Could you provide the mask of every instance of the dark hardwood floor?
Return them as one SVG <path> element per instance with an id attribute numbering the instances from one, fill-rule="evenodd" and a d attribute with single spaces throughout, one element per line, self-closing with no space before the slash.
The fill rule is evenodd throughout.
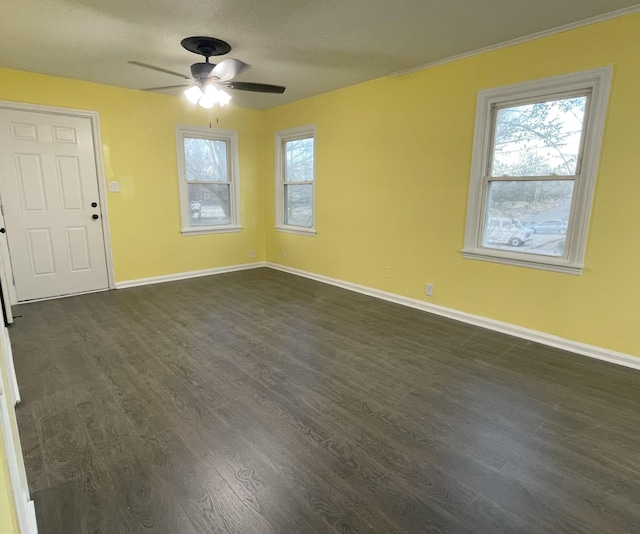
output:
<path id="1" fill-rule="evenodd" d="M 381 301 L 268 269 L 256 270 L 23 305 L 10 331 L 22 400 L 17 411 L 30 488 L 35 501 L 40 534 L 105 533 L 153 533 L 182 534 L 503 532 L 596 533 L 640 533 L 640 373 Z"/>

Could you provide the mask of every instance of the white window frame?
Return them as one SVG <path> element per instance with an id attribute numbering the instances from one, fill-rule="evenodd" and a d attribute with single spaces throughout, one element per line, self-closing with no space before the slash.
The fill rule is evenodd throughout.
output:
<path id="1" fill-rule="evenodd" d="M 279 131 L 275 133 L 275 142 L 276 152 L 275 156 L 276 170 L 276 223 L 275 228 L 280 231 L 298 234 L 315 236 L 317 234 L 315 226 L 316 222 L 316 131 L 315 124 L 298 127 Z M 285 167 L 284 148 L 286 142 L 308 138 L 312 138 L 314 151 L 313 174 L 313 181 L 285 182 Z M 311 185 L 312 189 L 312 223 L 311 227 L 304 227 L 286 224 L 284 213 L 285 203 L 284 199 L 285 191 L 285 185 L 289 184 L 298 185 Z"/>
<path id="2" fill-rule="evenodd" d="M 583 269 L 588 227 L 606 114 L 612 71 L 611 66 L 481 91 L 478 96 L 464 246 L 462 253 L 465 258 L 580 275 Z M 493 111 L 495 107 L 532 101 L 580 91 L 590 91 L 590 102 L 584 116 L 585 126 L 579 174 L 575 177 L 568 232 L 563 256 L 557 257 L 484 247 L 482 241 L 486 197 L 490 181 L 489 170 L 493 147 Z"/>
<path id="3" fill-rule="evenodd" d="M 182 235 L 193 235 L 223 233 L 234 232 L 242 230 L 240 219 L 238 138 L 237 131 L 177 124 L 176 129 L 177 157 L 179 182 Z M 190 226 L 190 207 L 186 174 L 186 166 L 183 140 L 188 137 L 227 142 L 229 148 L 227 158 L 229 182 L 216 182 L 219 183 L 228 183 L 230 192 L 230 205 L 231 223 L 226 225 L 196 226 Z"/>

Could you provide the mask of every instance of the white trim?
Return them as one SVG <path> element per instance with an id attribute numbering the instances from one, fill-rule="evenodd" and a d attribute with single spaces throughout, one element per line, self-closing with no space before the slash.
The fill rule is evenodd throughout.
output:
<path id="1" fill-rule="evenodd" d="M 315 227 L 316 221 L 316 124 L 310 124 L 308 125 L 291 128 L 275 132 L 275 175 L 276 197 L 276 220 L 275 229 L 279 231 L 297 234 L 300 235 L 315 236 L 317 232 Z M 312 223 L 310 227 L 306 227 L 284 224 L 284 206 L 285 174 L 283 156 L 283 147 L 285 142 L 309 138 L 313 139 L 313 180 L 310 182 L 300 182 L 300 185 L 312 185 Z"/>
<path id="2" fill-rule="evenodd" d="M 2 295 L 7 323 L 12 325 L 13 321 L 13 316 L 10 287 L 12 287 L 9 282 L 11 274 L 11 271 L 6 269 L 5 265 L 9 263 L 9 253 L 7 237 L 5 231 L 0 239 L 0 292 Z M 0 224 L 3 228 L 5 226 L 4 219 L 2 212 L 2 207 L 0 204 Z"/>
<path id="3" fill-rule="evenodd" d="M 437 60 L 419 66 L 413 67 L 390 73 L 389 76 L 394 77 L 402 76 L 433 67 L 457 61 L 482 54 L 486 52 L 490 52 L 535 40 L 580 28 L 635 13 L 640 11 L 640 5 L 636 5 L 578 21 L 546 30 L 541 31 L 511 40 L 484 47 L 478 49 Z"/>
<path id="4" fill-rule="evenodd" d="M 101 212 L 101 219 L 107 266 L 108 286 L 109 290 L 115 288 L 115 273 L 112 255 L 111 239 L 111 235 L 108 214 L 108 205 L 106 191 L 106 177 L 104 173 L 104 167 L 101 136 L 100 130 L 99 117 L 98 112 L 85 112 L 91 121 L 94 144 L 94 152 L 97 176 L 98 176 L 98 192 L 100 200 Z"/>
<path id="5" fill-rule="evenodd" d="M 128 280 L 116 283 L 116 289 L 124 289 L 134 287 L 154 284 L 181 280 L 207 276 L 226 273 L 254 269 L 266 266 L 265 262 L 254 262 L 256 263 L 241 264 L 201 270 L 177 273 L 152 277 L 138 279 Z"/>
<path id="6" fill-rule="evenodd" d="M 35 509 L 35 504 L 33 500 L 29 500 L 26 506 L 27 526 L 25 534 L 38 534 L 37 523 L 37 519 Z"/>
<path id="7" fill-rule="evenodd" d="M 463 258 L 507 265 L 523 267 L 575 275 L 581 275 L 584 265 L 580 264 L 576 265 L 568 265 L 554 262 L 554 257 L 542 257 L 543 261 L 537 262 L 534 258 L 539 256 L 532 255 L 532 259 L 523 260 L 519 258 L 507 257 L 508 251 L 495 250 L 495 255 L 491 249 L 487 249 L 483 254 L 476 251 L 470 251 L 462 250 L 462 256 Z M 547 258 L 551 261 L 546 261 Z"/>
<path id="8" fill-rule="evenodd" d="M 179 194 L 181 217 L 181 233 L 185 236 L 191 234 L 207 234 L 231 232 L 242 230 L 241 222 L 239 156 L 238 131 L 182 124 L 176 124 L 175 128 L 176 136 L 176 145 L 178 169 Z M 228 147 L 227 161 L 228 171 L 228 182 L 211 182 L 212 185 L 219 184 L 229 185 L 229 195 L 230 223 L 219 227 L 213 226 L 199 227 L 190 225 L 190 207 L 184 148 L 184 137 L 193 137 L 218 141 L 224 141 Z"/>
<path id="9" fill-rule="evenodd" d="M 112 253 L 110 229 L 108 218 L 108 207 L 106 193 L 106 180 L 102 155 L 102 146 L 100 130 L 99 116 L 97 112 L 67 108 L 30 104 L 20 103 L 9 101 L 0 101 L 0 110 L 4 109 L 27 112 L 45 113 L 51 115 L 60 115 L 72 117 L 89 119 L 91 127 L 94 152 L 94 161 L 96 168 L 98 191 L 100 201 L 103 236 L 108 283 L 109 290 L 115 288 L 115 276 Z M 13 306 L 18 303 L 13 280 L 12 267 L 10 261 L 5 267 L 9 274 L 9 294 L 10 302 Z M 6 238 L 2 241 L 1 252 L 4 257 Z M 6 255 L 9 259 L 8 246 Z"/>
<path id="10" fill-rule="evenodd" d="M 454 309 L 428 303 L 415 299 L 333 278 L 288 267 L 266 261 L 266 267 L 328 284 L 383 300 L 442 316 L 465 323 L 470 324 L 567 351 L 631 368 L 640 370 L 640 358 L 627 354 L 559 337 L 554 335 L 476 315 Z"/>
<path id="11" fill-rule="evenodd" d="M 84 291 L 76 293 L 60 295 L 56 295 L 47 297 L 32 299 L 20 301 L 19 304 L 22 305 L 38 302 L 61 299 L 66 298 L 70 298 L 83 295 L 103 292 L 112 290 L 116 288 L 103 288 L 94 290 Z"/>
<path id="12" fill-rule="evenodd" d="M 5 295 L 8 306 L 17 305 L 17 297 L 10 258 L 7 235 L 5 232 L 0 239 L 0 255 L 2 259 L 2 268 L 1 275 L 3 279 L 3 287 L 6 286 L 7 293 Z M 3 215 L 2 217 L 2 226 L 5 226 Z"/>
<path id="13" fill-rule="evenodd" d="M 15 412 L 9 404 L 9 398 L 6 394 L 2 378 L 7 370 L 3 369 L 0 373 L 0 427 L 2 431 L 6 460 L 16 513 L 18 521 L 19 533 L 24 534 L 37 534 L 37 527 L 34 515 L 34 505 L 30 498 L 21 448 L 19 434 L 14 435 L 12 421 L 12 413 L 15 420 Z M 7 338 L 9 344 L 6 328 L 2 335 Z M 5 340 L 3 339 L 2 348 L 5 349 Z M 10 383 L 10 377 L 6 377 Z"/>
<path id="14" fill-rule="evenodd" d="M 1 345 L 4 358 L 6 377 L 9 385 L 11 400 L 11 405 L 15 407 L 21 401 L 17 379 L 15 371 L 14 363 L 11 345 L 7 328 L 3 326 L 0 329 L 0 345 Z"/>
<path id="15" fill-rule="evenodd" d="M 478 91 L 464 242 L 462 253 L 464 258 L 481 260 L 579 275 L 582 271 L 586 247 L 588 227 L 601 147 L 612 75 L 612 67 L 603 67 L 594 69 Z M 591 95 L 588 107 L 585 111 L 583 144 L 580 153 L 581 161 L 580 176 L 574 178 L 574 188 L 565 251 L 562 257 L 545 256 L 511 250 L 503 250 L 483 246 L 482 239 L 486 197 L 489 183 L 486 177 L 492 149 L 494 112 L 495 106 L 520 101 L 526 102 L 589 89 Z M 514 177 L 513 179 L 536 179 L 536 177 Z"/>
<path id="16" fill-rule="evenodd" d="M 218 227 L 212 226 L 183 228 L 180 233 L 185 236 L 192 235 L 200 235 L 211 234 L 224 233 L 239 232 L 244 228 L 241 226 L 233 226 L 226 225 Z"/>
<path id="17" fill-rule="evenodd" d="M 277 224 L 274 228 L 278 231 L 288 233 L 309 236 L 313 236 L 317 235 L 317 230 L 310 228 L 299 227 L 284 225 L 277 226 Z"/>

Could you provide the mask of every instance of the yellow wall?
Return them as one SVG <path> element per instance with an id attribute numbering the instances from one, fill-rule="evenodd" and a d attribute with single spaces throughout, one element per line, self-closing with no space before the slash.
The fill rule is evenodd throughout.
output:
<path id="1" fill-rule="evenodd" d="M 7 458 L 4 443 L 3 428 L 0 427 L 0 533 L 5 534 L 18 534 L 19 531 L 18 522 L 7 463 Z M 4 350 L 0 341 L 0 385 L 5 395 L 9 393 L 9 379 L 7 375 L 4 363 Z M 10 423 L 13 434 L 12 438 L 18 451 L 20 450 L 15 412 L 10 417 Z M 0 398 L 0 403 L 8 400 L 8 398 Z M 7 334 L 5 333 L 0 333 L 0 339 Z M 5 328 L 1 324 L 0 328 Z"/>
<path id="2" fill-rule="evenodd" d="M 2 431 L 0 428 L 0 531 L 4 534 L 17 534 L 19 531 L 14 503 L 7 466 L 3 440 L 2 437 Z"/>
<path id="3" fill-rule="evenodd" d="M 106 180 L 120 180 L 122 192 L 107 194 L 116 279 L 120 281 L 265 260 L 426 301 L 424 283 L 435 283 L 435 293 L 429 302 L 640 357 L 640 15 L 636 14 L 431 68 L 402 77 L 380 79 L 263 112 L 230 107 L 216 113 L 193 109 L 182 99 L 0 68 L 0 100 L 91 110 L 99 112 Z M 614 75 L 583 275 L 576 276 L 461 259 L 463 240 L 477 90 L 597 67 L 613 64 Z M 239 130 L 242 233 L 181 237 L 174 128 L 176 123 L 206 125 L 210 122 L 222 128 Z M 274 231 L 274 131 L 312 123 L 317 124 L 317 237 L 307 237 Z M 0 532 L 16 532 L 2 445 L 0 440 Z M 249 260 L 249 249 L 257 251 L 255 260 Z"/>
<path id="4" fill-rule="evenodd" d="M 259 158 L 263 112 L 231 107 L 216 111 L 207 111 L 190 106 L 185 99 L 0 68 L 0 100 L 90 110 L 99 112 L 106 180 L 120 181 L 121 193 L 108 193 L 108 207 L 116 280 L 120 281 L 259 261 L 264 258 L 263 199 L 261 193 Z M 242 232 L 182 237 L 181 232 L 175 133 L 175 123 L 207 126 L 211 122 L 214 127 L 237 130 L 239 135 Z M 250 249 L 256 250 L 256 260 L 249 259 Z"/>
<path id="5" fill-rule="evenodd" d="M 213 113 L 193 108 L 183 99 L 0 68 L 0 100 L 5 100 L 97 111 L 100 117 L 106 180 L 120 180 L 121 193 L 107 193 L 116 279 L 120 281 L 267 260 L 305 270 L 625 353 L 640 355 L 640 132 L 640 14 L 635 14 L 427 69 L 406 76 L 380 79 L 263 112 L 231 107 Z M 477 91 L 483 89 L 603 66 L 614 65 L 614 75 L 583 275 L 576 276 L 461 259 L 463 240 Z M 174 128 L 176 123 L 207 125 L 210 121 L 222 128 L 239 130 L 242 219 L 242 233 L 181 237 Z M 274 231 L 274 131 L 312 123 L 317 125 L 317 234 L 316 238 Z M 428 300 L 424 295 L 424 284 L 435 283 L 435 295 Z M 249 249 L 257 251 L 255 260 L 249 259 Z"/>
<path id="6" fill-rule="evenodd" d="M 635 14 L 434 67 L 402 77 L 380 79 L 269 110 L 265 117 L 266 243 L 268 261 L 418 299 L 640 357 L 640 17 Z M 463 245 L 477 92 L 484 89 L 608 65 L 615 67 L 587 247 L 586 266 L 581 276 L 570 275 L 462 259 L 460 251 Z M 300 236 L 275 231 L 273 140 L 274 131 L 312 123 L 317 124 L 317 237 Z M 434 297 L 423 296 L 426 282 L 435 283 Z M 391 278 L 385 278 L 385 267 L 390 267 Z"/>

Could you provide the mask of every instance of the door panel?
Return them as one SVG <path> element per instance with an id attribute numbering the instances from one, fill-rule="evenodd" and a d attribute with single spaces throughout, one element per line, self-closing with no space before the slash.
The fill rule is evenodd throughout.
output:
<path id="1" fill-rule="evenodd" d="M 90 119 L 38 112 L 5 110 L 0 110 L 0 192 L 10 256 L 18 301 L 63 295 L 108 288 L 108 280 L 94 149 Z"/>
<path id="2" fill-rule="evenodd" d="M 34 154 L 15 154 L 16 170 L 21 196 L 23 211 L 26 212 L 34 211 L 47 212 L 46 202 L 43 173 L 40 155 Z"/>
<path id="3" fill-rule="evenodd" d="M 11 122 L 10 125 L 12 138 L 16 140 L 25 140 L 38 141 L 37 128 L 35 124 L 23 123 L 15 122 Z"/>
<path id="4" fill-rule="evenodd" d="M 90 259 L 87 227 L 69 227 L 65 228 L 66 238 L 67 249 L 69 253 L 69 260 L 70 268 L 72 272 L 91 270 L 91 263 Z"/>
<path id="5" fill-rule="evenodd" d="M 30 263 L 32 272 L 34 276 L 52 275 L 55 274 L 55 263 L 53 255 L 53 247 L 50 230 L 47 227 L 42 229 L 26 229 Z"/>
<path id="6" fill-rule="evenodd" d="M 76 144 L 76 132 L 74 128 L 68 128 L 57 126 L 52 126 L 53 137 L 55 142 L 68 143 Z"/>
<path id="7" fill-rule="evenodd" d="M 77 157 L 63 156 L 58 156 L 56 159 L 62 205 L 62 209 L 66 211 L 76 210 L 82 210 L 84 203 L 81 180 L 79 160 Z"/>

